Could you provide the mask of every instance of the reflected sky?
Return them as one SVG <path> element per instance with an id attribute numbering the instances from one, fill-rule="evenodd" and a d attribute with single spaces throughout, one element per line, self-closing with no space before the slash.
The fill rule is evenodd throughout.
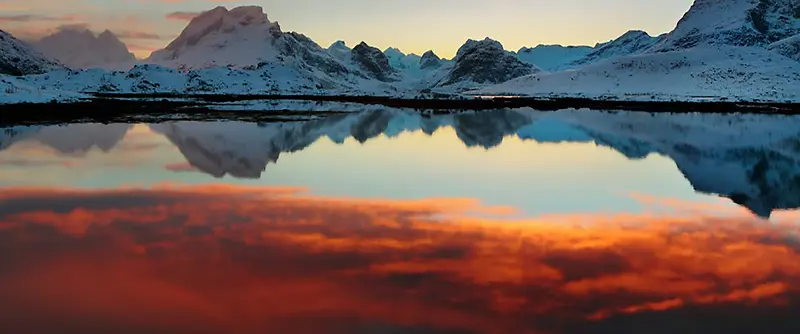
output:
<path id="1" fill-rule="evenodd" d="M 800 284 L 800 210 L 800 127 L 795 117 L 607 113 L 569 110 L 545 114 L 524 109 L 425 117 L 397 109 L 285 123 L 187 122 L 152 124 L 85 124 L 0 129 L 0 322 L 4 331 L 23 333 L 676 333 L 797 333 Z"/>
<path id="2" fill-rule="evenodd" d="M 509 208 L 486 206 L 470 199 L 390 200 L 316 196 L 294 188 L 209 185 L 183 186 L 170 185 L 151 189 L 97 190 L 7 188 L 0 196 L 4 204 L 0 212 L 0 319 L 11 332 L 51 332 L 55 325 L 62 332 L 102 333 L 124 328 L 124 332 L 210 333 L 214 332 L 351 333 L 642 333 L 761 332 L 765 325 L 775 332 L 791 332 L 800 329 L 797 319 L 800 260 L 796 223 L 765 223 L 744 211 L 723 217 L 697 203 L 650 198 L 687 215 L 622 214 L 613 216 L 569 214 L 520 219 L 509 217 Z M 494 219 L 475 217 L 476 211 L 496 215 Z"/>

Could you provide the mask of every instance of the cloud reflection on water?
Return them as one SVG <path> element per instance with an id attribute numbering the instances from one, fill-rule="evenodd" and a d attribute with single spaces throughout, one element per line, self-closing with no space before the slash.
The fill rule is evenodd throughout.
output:
<path id="1" fill-rule="evenodd" d="M 800 256 L 796 215 L 787 213 L 785 222 L 764 222 L 742 211 L 719 214 L 713 206 L 704 211 L 698 204 L 682 206 L 681 201 L 646 198 L 649 202 L 672 208 L 677 214 L 564 215 L 516 219 L 511 208 L 483 206 L 474 199 L 384 200 L 312 196 L 297 188 L 164 185 L 148 189 L 93 190 L 6 188 L 0 195 L 0 321 L 9 332 L 117 332 L 367 333 L 392 331 L 435 333 L 480 333 L 715 332 L 733 329 L 756 332 L 765 325 L 779 332 L 798 329 Z"/>

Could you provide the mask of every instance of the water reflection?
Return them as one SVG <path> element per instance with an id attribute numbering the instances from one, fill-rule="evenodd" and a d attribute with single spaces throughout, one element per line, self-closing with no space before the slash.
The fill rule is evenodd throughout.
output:
<path id="1" fill-rule="evenodd" d="M 796 223 L 765 223 L 745 213 L 720 218 L 695 204 L 657 199 L 678 212 L 692 208 L 692 215 L 554 215 L 540 218 L 510 219 L 511 208 L 485 206 L 471 199 L 390 200 L 319 197 L 294 188 L 166 185 L 150 189 L 98 190 L 7 188 L 0 195 L 0 320 L 6 332 L 22 333 L 74 332 L 79 333 L 224 333 L 619 333 L 798 332 L 800 252 Z M 493 213 L 497 218 L 480 218 L 472 213 Z"/>
<path id="2" fill-rule="evenodd" d="M 182 122 L 143 125 L 99 124 L 9 128 L 0 130 L 0 253 L 0 329 L 10 333 L 733 333 L 800 333 L 800 274 L 799 211 L 782 212 L 766 222 L 743 208 L 763 216 L 800 206 L 800 128 L 796 117 L 608 113 L 568 110 L 552 113 L 518 110 L 428 116 L 396 110 L 380 110 L 286 123 Z M 743 206 L 679 196 L 661 197 L 656 189 L 674 183 L 675 166 L 698 192 L 720 194 Z M 513 199 L 523 197 L 547 209 L 533 214 Z M 622 200 L 635 202 L 642 210 L 608 210 Z M 349 188 L 382 188 L 378 195 L 351 195 Z M 407 189 L 433 188 L 401 197 L 384 196 Z M 547 184 L 548 170 L 570 170 Z M 468 188 L 485 178 L 497 188 Z M 333 194 L 320 194 L 319 185 L 332 183 Z M 665 162 L 672 168 L 637 174 L 643 168 L 662 168 Z M 604 187 L 621 183 L 616 197 Z M 454 146 L 471 148 L 468 160 Z M 441 190 L 449 181 L 457 196 Z M 522 177 L 538 173 L 545 175 L 537 180 Z M 264 185 L 277 174 L 277 186 Z M 299 160 L 301 150 L 314 156 Z M 394 183 L 375 182 L 389 178 L 399 179 Z M 525 158 L 546 162 L 534 166 Z M 295 174 L 302 182 L 287 181 Z"/>
<path id="3" fill-rule="evenodd" d="M 404 133 L 421 132 L 430 135 L 441 129 L 452 129 L 466 146 L 495 149 L 510 137 L 542 143 L 592 143 L 615 150 L 631 159 L 641 159 L 655 153 L 669 157 L 698 192 L 722 195 L 764 217 L 769 217 L 776 209 L 794 209 L 800 205 L 800 117 L 745 115 L 675 115 L 620 112 L 606 113 L 583 110 L 567 110 L 548 113 L 529 110 L 502 110 L 488 112 L 433 116 L 424 116 L 399 110 L 385 109 L 370 112 L 341 115 L 301 122 L 273 123 L 262 124 L 231 122 L 181 122 L 150 125 L 151 131 L 165 135 L 180 151 L 187 161 L 168 164 L 167 169 L 174 171 L 200 171 L 218 177 L 260 178 L 269 164 L 276 163 L 281 154 L 301 151 L 325 137 L 340 144 L 352 138 L 363 144 L 380 136 L 397 137 Z M 70 125 L 63 127 L 22 127 L 7 129 L 0 139 L 0 149 L 19 141 L 36 140 L 65 153 L 84 152 L 93 146 L 108 150 L 121 140 L 130 125 Z"/>

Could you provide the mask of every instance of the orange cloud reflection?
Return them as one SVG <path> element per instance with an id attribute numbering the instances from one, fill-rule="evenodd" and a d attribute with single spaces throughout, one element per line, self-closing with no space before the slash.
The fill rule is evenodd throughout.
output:
<path id="1" fill-rule="evenodd" d="M 725 318 L 708 316 L 702 330 L 737 324 L 737 315 L 747 314 L 745 326 L 764 324 L 795 326 L 800 260 L 796 225 L 767 223 L 744 214 L 724 218 L 700 215 L 555 216 L 517 221 L 502 215 L 515 212 L 508 208 L 485 207 L 471 199 L 377 200 L 322 198 L 291 188 L 163 185 L 155 188 L 92 191 L 32 189 L 5 189 L 0 196 L 0 324 L 12 332 L 52 332 L 53 328 L 85 333 L 119 332 L 217 333 L 347 333 L 399 331 L 410 332 L 531 333 L 648 331 L 644 324 L 674 325 L 676 317 L 723 314 Z M 496 214 L 500 218 L 475 218 L 474 212 Z"/>

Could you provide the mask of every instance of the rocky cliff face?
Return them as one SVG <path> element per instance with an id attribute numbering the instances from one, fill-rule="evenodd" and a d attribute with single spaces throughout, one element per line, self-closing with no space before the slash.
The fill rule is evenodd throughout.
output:
<path id="1" fill-rule="evenodd" d="M 454 61 L 454 66 L 441 86 L 452 85 L 461 82 L 471 82 L 479 84 L 494 84 L 504 82 L 519 77 L 535 73 L 541 70 L 531 65 L 523 62 L 513 55 L 505 50 L 500 42 L 487 38 L 481 41 L 468 40 L 458 51 Z"/>
<path id="2" fill-rule="evenodd" d="M 383 81 L 393 81 L 392 76 L 395 72 L 395 70 L 390 64 L 388 57 L 378 49 L 370 46 L 364 42 L 362 42 L 352 49 L 351 54 L 351 59 L 371 77 Z"/>

